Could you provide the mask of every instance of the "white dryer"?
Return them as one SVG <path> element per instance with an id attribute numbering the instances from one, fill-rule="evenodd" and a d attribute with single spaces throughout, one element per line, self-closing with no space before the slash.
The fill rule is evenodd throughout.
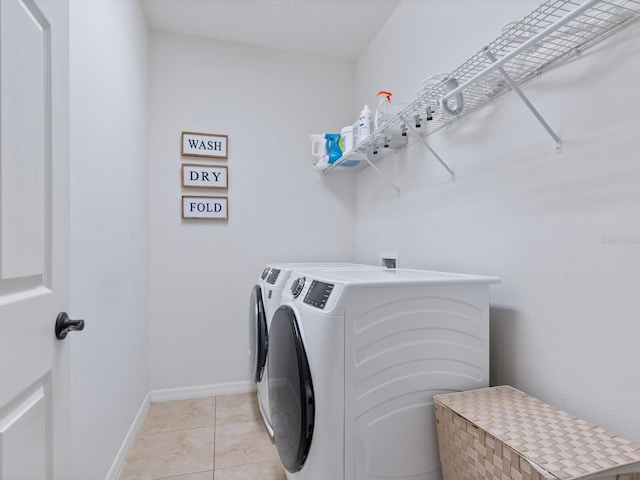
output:
<path id="1" fill-rule="evenodd" d="M 433 395 L 489 386 L 489 284 L 500 282 L 498 278 L 425 271 L 399 269 L 387 270 L 296 271 L 292 273 L 283 294 L 283 303 L 274 314 L 269 332 L 269 390 L 271 419 L 275 442 L 288 479 L 303 480 L 371 480 L 375 479 L 434 480 L 441 478 L 433 407 Z"/>
<path id="2" fill-rule="evenodd" d="M 282 292 L 292 271 L 304 269 L 379 269 L 383 267 L 352 263 L 336 262 L 316 262 L 312 263 L 274 263 L 266 265 L 259 277 L 257 283 L 252 289 L 250 301 L 249 324 L 250 341 L 249 346 L 249 357 L 252 381 L 257 384 L 258 405 L 267 430 L 273 436 L 270 418 L 268 392 L 268 332 L 272 316 L 281 303 Z"/>

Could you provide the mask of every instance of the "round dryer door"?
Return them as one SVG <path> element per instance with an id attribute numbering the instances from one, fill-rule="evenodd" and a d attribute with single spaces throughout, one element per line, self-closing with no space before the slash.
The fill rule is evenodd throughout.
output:
<path id="1" fill-rule="evenodd" d="M 255 285 L 252 291 L 250 302 L 249 323 L 250 347 L 249 353 L 250 361 L 251 374 L 253 381 L 257 383 L 261 381 L 265 366 L 267 354 L 268 340 L 267 322 L 265 312 L 262 296 L 262 291 L 260 285 Z"/>
<path id="2" fill-rule="evenodd" d="M 275 313 L 272 320 L 269 333 L 270 348 L 269 353 L 269 377 L 268 381 L 271 418 L 276 446 L 283 465 L 290 472 L 295 472 L 301 469 L 307 457 L 310 447 L 314 428 L 315 404 L 313 386 L 308 361 L 295 312 L 289 306 L 281 306 Z"/>

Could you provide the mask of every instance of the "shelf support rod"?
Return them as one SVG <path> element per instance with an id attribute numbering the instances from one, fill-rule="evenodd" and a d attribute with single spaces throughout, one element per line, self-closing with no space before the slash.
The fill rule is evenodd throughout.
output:
<path id="1" fill-rule="evenodd" d="M 381 177 L 395 190 L 398 195 L 400 194 L 400 188 L 394 184 L 391 180 L 378 169 L 374 163 L 369 160 L 368 155 L 365 151 L 364 156 L 364 158 L 371 168 L 373 168 L 376 173 Z"/>
<path id="2" fill-rule="evenodd" d="M 560 28 L 572 21 L 583 13 L 602 1 L 603 0 L 587 0 L 586 2 L 532 37 L 494 63 L 454 89 L 443 95 L 442 101 L 446 102 L 447 100 L 471 86 L 490 73 L 498 69 L 521 53 L 533 47 L 541 40 L 553 33 Z"/>
<path id="3" fill-rule="evenodd" d="M 498 70 L 502 75 L 511 88 L 515 91 L 525 104 L 546 130 L 556 143 L 556 153 L 561 153 L 562 147 L 561 139 L 559 137 L 529 100 L 516 83 L 505 70 L 502 66 L 498 66 Z M 484 52 L 485 56 L 492 62 L 496 63 L 497 59 L 489 49 L 485 49 Z"/>
<path id="4" fill-rule="evenodd" d="M 441 165 L 448 171 L 452 178 L 452 182 L 455 182 L 455 175 L 454 171 L 434 150 L 411 123 L 405 118 L 401 117 L 405 124 L 427 148 L 436 158 Z"/>

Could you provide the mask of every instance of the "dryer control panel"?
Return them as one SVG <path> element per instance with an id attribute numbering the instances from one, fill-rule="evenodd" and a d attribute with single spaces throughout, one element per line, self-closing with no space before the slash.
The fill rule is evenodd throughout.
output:
<path id="1" fill-rule="evenodd" d="M 310 286 L 304 299 L 304 303 L 309 304 L 318 308 L 323 309 L 325 308 L 328 299 L 335 285 L 322 282 L 315 280 L 313 280 Z"/>
<path id="2" fill-rule="evenodd" d="M 267 280 L 266 278 L 267 283 L 271 284 L 275 284 L 278 277 L 281 271 L 282 270 L 278 269 L 272 268 L 269 273 Z"/>

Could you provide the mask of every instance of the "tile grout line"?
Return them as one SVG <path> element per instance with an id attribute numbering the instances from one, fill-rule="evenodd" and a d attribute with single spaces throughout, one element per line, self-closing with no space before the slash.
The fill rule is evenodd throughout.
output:
<path id="1" fill-rule="evenodd" d="M 190 430 L 205 428 L 209 428 L 214 427 L 215 429 L 215 424 L 211 424 L 207 425 L 201 425 L 192 427 L 184 428 L 180 428 L 160 431 L 147 433 L 143 434 L 139 434 L 136 438 L 142 437 L 146 437 L 154 435 L 185 431 Z"/>
<path id="2" fill-rule="evenodd" d="M 184 476 L 210 472 L 212 470 L 201 470 L 203 471 L 194 472 L 179 474 L 177 476 L 161 477 L 157 477 L 151 480 L 168 480 L 179 479 L 179 478 Z"/>
<path id="3" fill-rule="evenodd" d="M 264 460 L 256 462 L 243 463 L 243 464 L 229 466 L 218 469 L 214 469 L 214 472 L 219 471 L 231 469 L 252 465 L 257 465 L 262 464 L 279 461 L 279 457 L 272 459 Z"/>
<path id="4" fill-rule="evenodd" d="M 218 400 L 218 396 L 214 396 L 214 403 L 213 408 L 214 406 L 213 418 L 214 428 L 212 441 L 213 449 L 213 457 L 212 461 L 213 475 L 213 480 L 215 479 L 215 468 L 216 460 L 215 462 L 216 452 L 216 442 L 215 442 L 217 431 L 217 414 Z"/>

